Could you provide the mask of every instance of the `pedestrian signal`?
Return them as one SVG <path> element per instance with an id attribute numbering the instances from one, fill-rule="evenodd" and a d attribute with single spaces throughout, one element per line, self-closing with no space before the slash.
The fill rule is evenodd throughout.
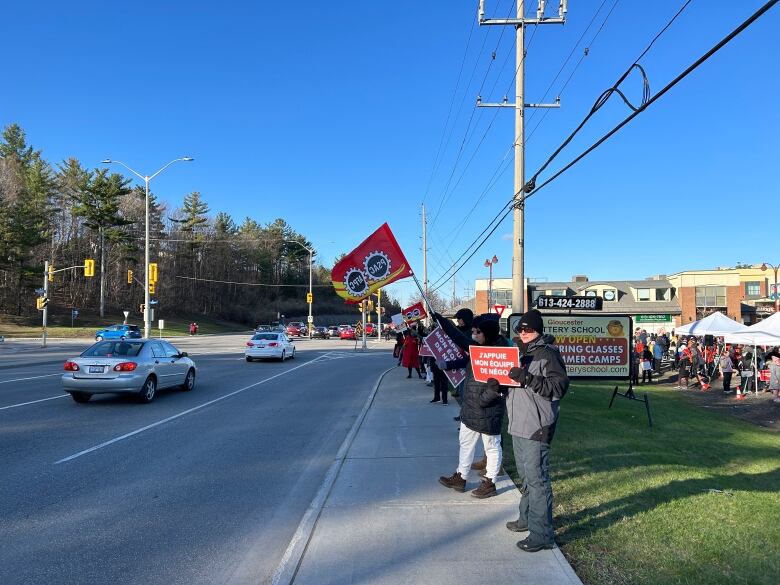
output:
<path id="1" fill-rule="evenodd" d="M 133 270 L 128 269 L 127 272 L 127 284 L 132 284 L 133 282 Z"/>
<path id="2" fill-rule="evenodd" d="M 84 277 L 94 277 L 95 271 L 95 263 L 94 259 L 86 259 L 84 262 Z"/>
<path id="3" fill-rule="evenodd" d="M 149 285 L 149 293 L 151 294 L 155 294 L 155 282 L 150 282 Z"/>
<path id="4" fill-rule="evenodd" d="M 149 263 L 148 268 L 149 274 L 148 279 L 151 284 L 156 283 L 158 279 L 158 267 L 157 263 Z"/>
<path id="5" fill-rule="evenodd" d="M 49 265 L 48 268 L 48 281 L 53 283 L 54 279 L 54 271 L 55 269 L 53 265 Z"/>

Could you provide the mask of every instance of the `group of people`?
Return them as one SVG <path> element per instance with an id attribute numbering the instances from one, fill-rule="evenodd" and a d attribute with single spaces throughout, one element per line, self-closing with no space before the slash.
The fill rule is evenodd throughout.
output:
<path id="1" fill-rule="evenodd" d="M 465 493 L 469 473 L 472 469 L 481 471 L 482 482 L 470 495 L 482 499 L 496 496 L 496 481 L 502 465 L 502 420 L 507 415 L 516 466 L 521 483 L 518 519 L 505 523 L 508 530 L 515 532 L 528 532 L 528 536 L 516 544 L 520 549 L 529 552 L 553 548 L 552 490 L 549 471 L 549 452 L 558 419 L 559 403 L 570 385 L 565 366 L 552 337 L 545 335 L 541 314 L 533 309 L 520 318 L 518 334 L 511 342 L 501 333 L 497 314 L 485 314 L 476 316 L 468 309 L 460 309 L 455 316 L 455 323 L 437 313 L 433 314 L 435 321 L 465 355 L 461 360 L 430 360 L 421 366 L 431 373 L 434 390 L 433 402 L 447 403 L 448 385 L 445 370 L 465 369 L 466 378 L 453 393 L 460 401 L 459 430 L 459 448 L 458 467 L 452 475 L 439 477 L 442 486 Z M 469 352 L 473 346 L 509 346 L 515 342 L 520 350 L 520 365 L 509 370 L 509 376 L 518 386 L 503 386 L 493 377 L 484 382 L 476 381 L 470 365 Z M 408 379 L 414 369 L 422 377 L 418 348 L 425 331 L 421 323 L 398 338 L 394 354 L 408 370 Z M 486 459 L 474 462 L 477 444 L 481 439 Z"/>

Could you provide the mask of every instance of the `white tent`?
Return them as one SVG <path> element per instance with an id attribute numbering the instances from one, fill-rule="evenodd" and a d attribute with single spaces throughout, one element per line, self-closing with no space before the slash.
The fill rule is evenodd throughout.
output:
<path id="1" fill-rule="evenodd" d="M 735 332 L 725 335 L 725 340 L 730 343 L 737 343 L 753 345 L 759 345 L 780 346 L 780 313 L 774 313 L 769 317 L 749 327 L 746 327 L 744 331 Z"/>
<path id="2" fill-rule="evenodd" d="M 727 336 L 739 332 L 745 332 L 750 328 L 729 318 L 719 311 L 717 311 L 702 319 L 674 329 L 677 335 L 691 335 L 702 336 L 700 335 Z"/>

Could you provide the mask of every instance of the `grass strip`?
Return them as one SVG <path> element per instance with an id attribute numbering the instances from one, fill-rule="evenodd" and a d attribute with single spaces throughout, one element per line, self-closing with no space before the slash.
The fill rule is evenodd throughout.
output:
<path id="1" fill-rule="evenodd" d="M 611 410 L 607 408 L 615 383 L 577 381 L 561 403 L 561 414 L 551 453 L 556 540 L 585 584 L 780 584 L 780 435 L 721 413 L 698 408 L 668 387 L 639 388 L 650 396 L 654 427 L 649 429 L 643 404 L 617 398 Z M 504 468 L 518 482 L 512 451 L 511 436 L 504 434 Z"/>

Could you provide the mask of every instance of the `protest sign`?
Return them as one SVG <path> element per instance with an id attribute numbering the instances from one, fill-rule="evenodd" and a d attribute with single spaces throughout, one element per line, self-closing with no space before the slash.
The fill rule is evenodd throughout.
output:
<path id="1" fill-rule="evenodd" d="M 431 351 L 425 343 L 423 343 L 420 348 L 418 353 L 419 357 L 434 357 L 433 353 Z"/>
<path id="2" fill-rule="evenodd" d="M 496 379 L 502 386 L 520 386 L 507 375 L 511 368 L 519 366 L 519 351 L 518 347 L 471 346 L 469 352 L 474 380 L 485 383 L 490 378 Z"/>
<path id="3" fill-rule="evenodd" d="M 402 315 L 405 321 L 410 322 L 421 320 L 426 318 L 427 314 L 421 301 L 403 310 Z"/>
<path id="4" fill-rule="evenodd" d="M 436 360 L 453 361 L 457 359 L 462 359 L 464 356 L 459 347 L 439 328 L 435 328 L 425 337 L 423 342 L 429 349 Z M 465 369 L 457 369 L 455 370 L 444 370 L 445 375 L 454 386 L 458 386 L 465 378 Z"/>

